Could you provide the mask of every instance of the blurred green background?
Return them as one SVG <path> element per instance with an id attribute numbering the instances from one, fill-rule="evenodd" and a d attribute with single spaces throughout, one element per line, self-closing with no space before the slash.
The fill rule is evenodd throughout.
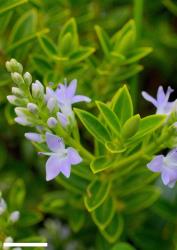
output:
<path id="1" fill-rule="evenodd" d="M 16 199 L 25 185 L 26 194 L 23 194 L 24 200 L 20 205 L 21 212 L 24 212 L 24 222 L 9 230 L 14 238 L 20 239 L 41 234 L 51 240 L 53 249 L 92 249 L 90 239 L 94 240 L 94 230 L 89 232 L 84 230 L 80 233 L 73 233 L 72 226 L 67 226 L 67 220 L 58 221 L 60 217 L 56 211 L 58 207 L 48 214 L 40 203 L 47 193 L 56 191 L 61 186 L 54 182 L 46 183 L 43 158 L 37 157 L 32 145 L 24 139 L 24 133 L 26 129 L 15 124 L 13 120 L 15 116 L 13 109 L 7 102 L 6 97 L 11 91 L 12 84 L 4 66 L 6 61 L 13 57 L 21 62 L 26 70 L 31 72 L 34 79 L 39 79 L 46 85 L 50 81 L 56 84 L 65 78 L 70 79 L 77 78 L 79 83 L 79 91 L 85 93 L 92 98 L 107 101 L 122 83 L 127 83 L 133 96 L 135 106 L 142 116 L 148 113 L 153 113 L 154 109 L 141 98 L 141 91 L 145 90 L 155 96 L 158 85 L 169 86 L 176 87 L 177 77 L 177 2 L 169 0 L 156 0 L 152 1 L 134 0 L 81 0 L 0 0 L 0 117 L 0 189 L 12 208 L 16 206 Z M 128 232 L 124 237 L 138 249 L 149 250 L 170 250 L 177 249 L 177 203 L 176 190 L 164 190 L 161 199 L 152 206 L 147 213 L 141 213 L 131 222 L 134 226 L 134 232 Z M 122 48 L 118 47 L 120 54 L 110 54 L 106 52 L 110 45 L 109 39 L 130 20 L 130 32 L 123 42 Z M 124 63 L 122 57 L 129 58 L 130 51 L 140 47 L 147 48 L 140 57 L 132 62 Z M 65 27 L 72 35 L 68 38 L 63 36 Z M 132 40 L 132 44 L 126 44 L 126 39 Z M 68 244 L 77 246 L 74 248 L 68 248 Z M 4 233 L 0 231 L 2 238 Z"/>

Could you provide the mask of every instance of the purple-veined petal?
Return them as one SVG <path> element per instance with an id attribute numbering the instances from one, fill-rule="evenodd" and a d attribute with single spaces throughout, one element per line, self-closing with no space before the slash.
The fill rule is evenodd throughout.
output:
<path id="1" fill-rule="evenodd" d="M 52 154 L 54 155 L 50 156 L 46 163 L 46 180 L 49 181 L 55 178 L 60 172 L 60 161 L 61 161 L 59 157 L 60 156 L 55 155 L 57 154 Z"/>
<path id="2" fill-rule="evenodd" d="M 58 155 L 54 154 L 47 160 L 46 165 L 46 180 L 48 181 L 53 179 L 57 176 L 58 176 L 61 171 L 63 175 L 68 178 L 70 175 L 71 169 L 71 165 L 67 158 L 60 158 Z"/>
<path id="3" fill-rule="evenodd" d="M 51 151 L 56 152 L 60 150 L 63 150 L 65 147 L 62 139 L 57 136 L 50 133 L 46 133 L 46 140 L 48 147 Z"/>
<path id="4" fill-rule="evenodd" d="M 73 97 L 72 100 L 72 104 L 80 102 L 89 102 L 92 100 L 88 97 L 80 95 L 77 95 Z"/>
<path id="5" fill-rule="evenodd" d="M 63 175 L 68 178 L 70 177 L 71 169 L 71 165 L 68 159 L 69 158 L 64 158 L 66 159 L 61 160 L 60 165 L 60 173 L 61 171 Z"/>
<path id="6" fill-rule="evenodd" d="M 58 102 L 64 105 L 65 105 L 67 100 L 66 95 L 66 91 L 67 87 L 62 84 L 59 84 L 58 87 L 55 92 L 57 97 Z"/>
<path id="7" fill-rule="evenodd" d="M 79 154 L 74 148 L 70 147 L 67 149 L 68 154 L 68 158 L 71 164 L 75 165 L 80 163 L 82 160 L 82 159 Z"/>
<path id="8" fill-rule="evenodd" d="M 64 128 L 65 127 L 66 127 L 68 123 L 67 117 L 63 114 L 61 112 L 57 112 L 57 117 L 60 122 Z"/>
<path id="9" fill-rule="evenodd" d="M 54 108 L 58 106 L 56 99 L 57 98 L 52 97 L 48 99 L 47 103 L 47 107 L 51 113 L 54 109 Z"/>
<path id="10" fill-rule="evenodd" d="M 162 180 L 165 185 L 168 185 L 173 182 L 177 180 L 177 169 L 174 169 L 169 167 L 165 167 L 165 169 L 164 167 L 162 173 L 161 177 L 162 175 Z"/>
<path id="11" fill-rule="evenodd" d="M 25 133 L 25 137 L 29 140 L 40 143 L 41 141 L 42 143 L 43 139 L 41 135 L 37 133 L 29 132 L 30 133 Z"/>
<path id="12" fill-rule="evenodd" d="M 154 158 L 151 162 L 147 164 L 147 166 L 151 171 L 156 172 L 161 172 L 161 171 L 163 167 L 164 156 L 163 155 L 159 155 L 155 157 Z"/>
<path id="13" fill-rule="evenodd" d="M 158 106 L 158 104 L 155 98 L 154 98 L 147 93 L 148 92 L 142 91 L 142 95 L 144 99 L 150 102 L 156 107 Z"/>
<path id="14" fill-rule="evenodd" d="M 73 80 L 72 80 L 67 88 L 67 98 L 69 98 L 69 99 L 73 97 L 75 94 L 77 86 L 77 80 L 75 79 Z"/>

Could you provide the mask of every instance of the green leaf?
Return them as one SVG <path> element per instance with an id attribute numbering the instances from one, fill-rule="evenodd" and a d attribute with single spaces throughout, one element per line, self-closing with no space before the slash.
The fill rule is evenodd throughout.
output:
<path id="1" fill-rule="evenodd" d="M 122 66 L 120 70 L 120 71 L 117 72 L 116 81 L 118 82 L 125 81 L 125 80 L 130 78 L 143 70 L 143 67 L 140 65 L 132 65 L 134 66 L 130 65 L 132 66 L 122 68 Z"/>
<path id="2" fill-rule="evenodd" d="M 112 197 L 108 197 L 103 204 L 93 211 L 91 215 L 92 215 L 92 218 L 95 223 L 100 229 L 104 229 L 109 224 L 113 217 L 115 212 L 115 203 Z"/>
<path id="3" fill-rule="evenodd" d="M 130 51 L 126 54 L 126 57 L 127 59 L 123 61 L 122 65 L 125 65 L 137 62 L 138 61 L 142 58 L 143 58 L 147 55 L 152 52 L 152 48 L 147 47 L 143 47 L 141 48 L 137 48 Z"/>
<path id="4" fill-rule="evenodd" d="M 83 124 L 92 135 L 98 140 L 102 142 L 111 141 L 110 136 L 108 131 L 100 121 L 94 116 L 90 113 L 79 109 L 74 108 L 76 109 L 74 109 L 77 115 Z"/>
<path id="5" fill-rule="evenodd" d="M 139 129 L 138 131 L 130 140 L 134 141 L 140 139 L 146 135 L 154 131 L 160 127 L 162 125 L 163 125 L 166 118 L 166 115 L 162 115 L 154 114 L 156 115 L 151 115 L 146 117 L 142 119 L 141 118 Z"/>
<path id="6" fill-rule="evenodd" d="M 61 42 L 62 41 L 64 36 L 69 33 L 71 35 L 72 39 L 72 48 L 73 50 L 77 49 L 77 48 L 79 45 L 79 40 L 78 35 L 76 22 L 74 18 L 72 18 L 68 20 L 62 28 L 59 35 L 58 41 L 59 47 Z"/>
<path id="7" fill-rule="evenodd" d="M 69 223 L 71 228 L 75 233 L 81 231 L 79 230 L 83 227 L 85 220 L 85 216 L 83 211 L 81 210 L 76 209 L 72 209 L 70 212 L 69 217 Z"/>
<path id="8" fill-rule="evenodd" d="M 13 185 L 13 187 L 10 192 L 9 201 L 10 208 L 13 210 L 20 210 L 22 208 L 26 193 L 25 187 L 24 183 L 22 179 L 17 179 L 17 180 Z"/>
<path id="9" fill-rule="evenodd" d="M 44 56 L 37 54 L 35 56 L 34 54 L 31 60 L 33 65 L 38 72 L 43 75 L 44 72 L 48 72 L 52 70 L 53 69 L 52 66 L 51 62 L 49 62 L 48 58 L 47 58 Z"/>
<path id="10" fill-rule="evenodd" d="M 72 39 L 71 32 L 70 34 L 69 32 L 65 34 L 60 40 L 59 44 L 58 48 L 59 46 L 59 51 L 61 54 L 62 55 L 66 56 L 70 54 L 71 52 L 72 51 L 73 51 L 72 43 Z"/>
<path id="11" fill-rule="evenodd" d="M 84 196 L 84 202 L 86 207 L 89 212 L 91 212 L 100 206 L 105 200 L 108 197 L 111 186 L 111 184 L 110 182 L 105 180 L 104 182 L 100 182 L 99 180 L 93 180 L 89 185 L 87 188 L 87 195 Z"/>
<path id="12" fill-rule="evenodd" d="M 100 172 L 109 168 L 110 168 L 113 161 L 107 157 L 105 156 L 101 156 L 96 158 L 91 162 L 90 167 L 94 174 Z"/>
<path id="13" fill-rule="evenodd" d="M 114 42 L 114 47 L 113 51 L 117 52 L 118 53 L 123 53 L 130 49 L 133 45 L 135 41 L 136 35 L 136 31 L 135 24 L 134 20 L 130 20 L 127 24 L 124 25 L 122 29 L 115 34 L 112 38 L 113 44 Z"/>
<path id="14" fill-rule="evenodd" d="M 67 193 L 64 191 L 56 191 L 54 192 L 46 193 L 42 201 L 39 206 L 41 211 L 48 213 L 49 212 L 53 214 L 58 214 L 58 210 L 59 210 L 65 206 L 66 204 L 66 200 L 68 197 Z"/>
<path id="15" fill-rule="evenodd" d="M 119 119 L 121 124 L 124 124 L 133 114 L 133 107 L 132 100 L 130 94 L 126 85 L 125 85 L 120 89 L 118 91 L 113 98 L 112 104 L 112 108 L 114 112 L 115 112 Z"/>
<path id="16" fill-rule="evenodd" d="M 17 43 L 15 42 L 19 41 L 23 38 L 35 33 L 37 25 L 37 15 L 36 11 L 32 10 L 21 16 L 21 17 L 15 24 L 10 34 L 9 43 L 10 44 Z"/>
<path id="17" fill-rule="evenodd" d="M 111 250 L 136 250 L 134 247 L 127 243 L 123 242 L 120 242 L 118 243 L 114 246 L 113 247 Z"/>
<path id="18" fill-rule="evenodd" d="M 20 220 L 18 221 L 18 225 L 21 227 L 26 227 L 31 226 L 37 224 L 41 221 L 42 221 L 43 217 L 42 214 L 36 211 L 31 211 L 27 210 L 29 211 L 21 211 L 20 216 Z"/>
<path id="19" fill-rule="evenodd" d="M 70 63 L 77 63 L 86 59 L 92 54 L 93 54 L 95 50 L 94 48 L 84 47 L 79 47 L 77 50 L 70 54 Z"/>
<path id="20" fill-rule="evenodd" d="M 103 51 L 106 54 L 104 55 L 108 55 L 111 50 L 112 44 L 111 46 L 111 42 L 108 35 L 107 34 L 100 26 L 96 25 L 95 28 L 98 38 L 102 47 Z"/>
<path id="21" fill-rule="evenodd" d="M 118 137 L 120 136 L 120 122 L 118 118 L 114 112 L 105 104 L 101 102 L 97 101 L 96 102 L 96 103 L 104 119 L 107 124 Z"/>
<path id="22" fill-rule="evenodd" d="M 134 116 L 133 116 L 126 121 L 122 129 L 122 134 L 125 139 L 127 139 L 131 137 L 136 134 L 139 128 L 140 123 L 141 119 L 139 114 Z"/>
<path id="23" fill-rule="evenodd" d="M 61 175 L 59 176 L 55 179 L 57 183 L 61 185 L 65 188 L 71 192 L 75 193 L 76 194 L 83 194 L 85 191 L 88 184 L 88 181 L 87 180 L 82 178 L 82 177 L 77 176 L 73 171 L 72 173 L 69 179 L 68 179 L 65 177 Z"/>
<path id="24" fill-rule="evenodd" d="M 5 6 L 1 5 L 0 11 L 0 15 L 1 15 L 7 12 L 12 10 L 17 7 L 28 2 L 28 0 L 16 0 L 16 1 L 11 3 L 7 2 L 9 3 L 4 5 Z M 6 3 L 6 1 L 3 2 Z"/>
<path id="25" fill-rule="evenodd" d="M 126 199 L 124 199 L 125 205 L 125 213 L 129 214 L 134 213 L 151 206 L 159 197 L 160 195 L 160 190 L 154 187 L 148 186 L 150 187 L 145 187 L 141 190 L 137 191 L 135 195 L 130 195 L 126 196 Z"/>
<path id="26" fill-rule="evenodd" d="M 103 230 L 100 230 L 100 231 L 107 241 L 111 243 L 115 243 L 117 241 L 121 234 L 123 230 L 124 222 L 122 216 L 117 214 L 117 212 L 112 219 L 112 220 L 108 226 Z"/>
<path id="27" fill-rule="evenodd" d="M 50 39 L 46 36 L 40 36 L 38 39 L 41 46 L 41 47 L 48 56 L 52 58 L 52 57 L 57 56 L 58 53 L 57 48 L 54 43 L 53 43 L 51 39 Z"/>

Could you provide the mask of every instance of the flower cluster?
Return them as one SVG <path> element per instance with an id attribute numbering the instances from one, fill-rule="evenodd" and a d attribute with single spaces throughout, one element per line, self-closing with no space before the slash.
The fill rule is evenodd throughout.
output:
<path id="1" fill-rule="evenodd" d="M 161 173 L 161 177 L 164 184 L 171 188 L 174 187 L 175 184 L 177 180 L 177 149 L 172 149 L 166 156 L 160 155 L 155 156 L 150 163 L 147 164 L 147 166 L 151 171 L 155 172 L 159 172 Z M 157 114 L 166 114 L 168 118 L 171 114 L 177 110 L 177 100 L 170 102 L 169 101 L 170 94 L 174 91 L 171 87 L 168 87 L 166 94 L 165 93 L 162 86 L 161 85 L 158 89 L 157 94 L 157 99 L 154 98 L 147 93 L 143 91 L 142 94 L 145 99 L 150 102 L 155 106 L 157 110 L 156 111 Z M 174 125 L 176 126 L 176 122 Z"/>
<path id="2" fill-rule="evenodd" d="M 76 134 L 77 126 L 72 107 L 73 104 L 84 101 L 90 103 L 91 99 L 85 96 L 75 94 L 77 86 L 77 80 L 72 80 L 68 87 L 65 80 L 65 84 L 59 84 L 56 90 L 52 89 L 51 84 L 45 88 L 43 84 L 37 80 L 38 81 L 32 82 L 32 76 L 27 72 L 22 75 L 23 69 L 22 65 L 14 59 L 12 59 L 6 63 L 6 68 L 11 74 L 12 79 L 17 86 L 12 88 L 12 95 L 7 96 L 8 101 L 12 104 L 16 106 L 15 110 L 16 116 L 15 121 L 24 126 L 29 126 L 36 130 L 24 134 L 26 138 L 36 143 L 43 144 L 47 144 L 48 148 L 53 152 L 41 152 L 40 154 L 48 155 L 50 156 L 46 163 L 46 180 L 50 180 L 56 177 L 59 173 L 63 173 L 66 177 L 70 177 L 71 165 L 79 164 L 82 160 L 78 152 L 72 147 L 65 148 L 63 134 L 71 136 Z M 59 137 L 55 135 L 59 133 Z"/>

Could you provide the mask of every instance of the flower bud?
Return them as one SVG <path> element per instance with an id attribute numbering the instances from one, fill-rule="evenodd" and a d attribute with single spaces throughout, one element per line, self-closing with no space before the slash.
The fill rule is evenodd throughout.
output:
<path id="1" fill-rule="evenodd" d="M 11 237 L 6 237 L 4 241 L 4 243 L 13 243 L 13 238 Z M 10 248 L 7 246 L 3 246 L 3 250 L 8 250 Z"/>
<path id="2" fill-rule="evenodd" d="M 13 83 L 15 83 L 20 87 L 24 85 L 24 81 L 23 78 L 19 73 L 15 72 L 13 73 L 11 73 L 12 80 L 15 82 Z"/>
<path id="3" fill-rule="evenodd" d="M 2 214 L 6 211 L 7 207 L 7 205 L 4 199 L 2 198 L 0 198 L 0 216 Z"/>
<path id="4" fill-rule="evenodd" d="M 8 72 L 17 72 L 21 74 L 23 71 L 23 66 L 18 62 L 14 59 L 10 59 L 12 60 L 6 62 L 6 67 Z"/>
<path id="5" fill-rule="evenodd" d="M 40 143 L 44 141 L 43 140 L 42 135 L 41 135 L 37 133 L 29 132 L 30 133 L 25 133 L 25 136 L 28 140 Z"/>
<path id="6" fill-rule="evenodd" d="M 16 123 L 17 123 L 23 126 L 28 126 L 32 125 L 32 123 L 28 121 L 26 117 L 25 117 L 19 116 L 21 117 L 17 117 L 14 119 Z"/>
<path id="7" fill-rule="evenodd" d="M 27 104 L 27 108 L 31 113 L 35 114 L 37 112 L 38 108 L 39 107 L 35 104 L 33 103 L 29 103 Z"/>
<path id="8" fill-rule="evenodd" d="M 9 217 L 9 221 L 11 221 L 13 223 L 17 222 L 19 220 L 20 216 L 20 212 L 19 211 L 15 211 L 11 213 Z"/>
<path id="9" fill-rule="evenodd" d="M 43 99 L 44 95 L 44 87 L 38 80 L 34 83 L 32 83 L 32 96 L 37 99 L 39 99 L 37 98 Z"/>
<path id="10" fill-rule="evenodd" d="M 19 88 L 15 87 L 12 87 L 12 94 L 13 94 L 20 97 L 24 96 L 24 95 L 23 91 Z"/>
<path id="11" fill-rule="evenodd" d="M 32 77 L 30 73 L 28 72 L 26 72 L 23 76 L 25 82 L 29 87 L 31 85 L 32 81 Z"/>
<path id="12" fill-rule="evenodd" d="M 122 134 L 125 139 L 127 139 L 133 136 L 134 135 L 135 135 L 139 128 L 140 120 L 141 119 L 139 115 L 136 115 L 132 117 L 126 121 L 122 129 Z"/>
<path id="13" fill-rule="evenodd" d="M 50 117 L 47 121 L 48 126 L 49 128 L 53 128 L 57 125 L 57 121 L 54 117 Z"/>
<path id="14" fill-rule="evenodd" d="M 18 104 L 18 98 L 16 96 L 12 95 L 8 95 L 7 98 L 8 101 L 13 105 L 18 106 L 19 102 Z"/>

